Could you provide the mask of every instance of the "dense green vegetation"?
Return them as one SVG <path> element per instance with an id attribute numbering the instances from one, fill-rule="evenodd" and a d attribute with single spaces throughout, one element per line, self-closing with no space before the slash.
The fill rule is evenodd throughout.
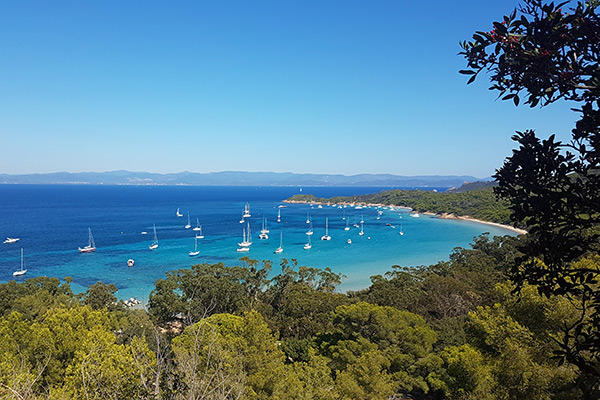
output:
<path id="1" fill-rule="evenodd" d="M 473 190 L 457 192 L 438 192 L 422 190 L 387 190 L 379 193 L 355 196 L 325 198 L 318 198 L 309 194 L 296 195 L 286 200 L 292 202 L 318 203 L 329 204 L 376 204 L 409 207 L 420 212 L 446 213 L 458 216 L 468 216 L 480 220 L 504 224 L 513 224 L 510 218 L 510 211 L 506 200 L 498 200 L 493 191 L 492 186 Z"/>
<path id="2" fill-rule="evenodd" d="M 509 270 L 510 277 L 519 289 L 533 284 L 539 292 L 547 296 L 557 295 L 577 302 L 579 318 L 570 324 L 565 324 L 557 342 L 561 344 L 557 356 L 564 362 L 569 362 L 593 377 L 597 388 L 600 377 L 600 294 L 597 264 L 585 261 L 597 258 L 600 251 L 600 46 L 600 28 L 599 1 L 548 3 L 538 0 L 524 0 L 524 4 L 498 22 L 494 22 L 492 31 L 477 31 L 470 41 L 463 42 L 461 55 L 465 57 L 467 68 L 459 72 L 469 76 L 468 84 L 474 82 L 478 76 L 488 74 L 491 84 L 489 89 L 497 92 L 500 98 L 520 104 L 521 97 L 529 107 L 544 107 L 564 100 L 578 116 L 567 142 L 558 141 L 553 131 L 548 138 L 540 138 L 534 130 L 519 131 L 512 137 L 518 146 L 494 176 L 498 183 L 495 193 L 509 202 L 512 219 L 527 226 L 529 240 L 520 249 L 524 255 Z"/>
<path id="3" fill-rule="evenodd" d="M 345 294 L 334 292 L 342 277 L 332 271 L 300 266 L 293 260 L 284 260 L 273 277 L 271 264 L 243 258 L 238 266 L 200 264 L 170 273 L 157 282 L 150 298 L 148 311 L 128 309 L 114 297 L 114 286 L 96 283 L 84 294 L 73 294 L 68 283 L 54 278 L 34 278 L 22 283 L 9 282 L 0 286 L 0 398 L 15 399 L 374 399 L 404 398 L 421 399 L 582 399 L 594 394 L 589 376 L 552 358 L 560 328 L 577 317 L 576 304 L 558 296 L 541 297 L 533 287 L 526 287 L 518 297 L 505 273 L 520 255 L 517 249 L 527 237 L 481 237 L 477 238 L 470 249 L 456 249 L 447 262 L 411 269 L 395 266 L 384 276 L 374 276 L 368 289 Z M 599 259 L 588 259 L 587 264 L 600 265 Z"/>

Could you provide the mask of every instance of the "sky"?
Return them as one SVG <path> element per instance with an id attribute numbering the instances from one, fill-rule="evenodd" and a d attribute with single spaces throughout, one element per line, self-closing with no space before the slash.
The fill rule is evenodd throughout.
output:
<path id="1" fill-rule="evenodd" d="M 577 117 L 567 102 L 533 109 L 498 100 L 485 75 L 469 86 L 457 71 L 466 67 L 459 44 L 478 30 L 491 30 L 492 22 L 511 12 L 519 2 L 511 0 L 404 1 L 400 0 L 172 1 L 137 0 L 71 1 L 39 1 L 19 0 L 0 3 L 0 173 L 11 174 L 126 170 L 165 173 L 181 172 L 258 171 L 338 174 L 381 173 L 403 175 L 470 175 L 482 178 L 492 175 L 515 146 L 510 138 L 514 132 L 533 128 L 543 138 L 553 133 L 566 141 Z"/>

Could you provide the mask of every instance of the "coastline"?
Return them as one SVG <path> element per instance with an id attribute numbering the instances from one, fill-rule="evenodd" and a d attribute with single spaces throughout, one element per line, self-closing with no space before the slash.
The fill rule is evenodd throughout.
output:
<path id="1" fill-rule="evenodd" d="M 448 219 L 461 220 L 473 222 L 488 225 L 494 226 L 509 230 L 519 234 L 524 235 L 528 233 L 526 230 L 514 227 L 509 225 L 503 224 L 487 221 L 476 219 L 469 216 L 457 216 L 453 214 L 433 214 L 438 216 L 438 218 L 443 219 Z"/>
<path id="2" fill-rule="evenodd" d="M 481 220 L 467 216 L 458 216 L 452 213 L 436 213 L 428 211 L 423 211 L 422 214 L 436 216 L 441 219 L 449 219 L 460 220 L 483 224 L 497 227 L 509 230 L 519 234 L 524 235 L 528 233 L 526 230 L 514 227 L 513 226 L 494 222 Z M 359 206 L 374 207 L 389 207 L 413 210 L 411 207 L 396 205 L 392 205 L 373 203 L 349 202 L 343 202 L 339 203 L 331 202 L 297 201 L 291 201 L 286 199 L 282 202 L 293 204 L 310 204 L 337 205 Z"/>

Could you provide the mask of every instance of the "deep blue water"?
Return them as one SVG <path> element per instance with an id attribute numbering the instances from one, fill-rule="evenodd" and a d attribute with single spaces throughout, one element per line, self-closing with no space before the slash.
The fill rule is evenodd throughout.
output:
<path id="1" fill-rule="evenodd" d="M 395 264 L 406 266 L 425 265 L 446 259 L 454 247 L 468 245 L 474 237 L 484 232 L 494 235 L 515 234 L 505 229 L 465 221 L 443 220 L 424 215 L 419 218 L 408 217 L 408 210 L 383 210 L 379 220 L 378 208 L 328 207 L 319 208 L 303 204 L 291 204 L 281 209 L 281 223 L 276 223 L 280 201 L 300 192 L 298 187 L 206 187 L 184 186 L 6 185 L 0 185 L 0 242 L 6 237 L 20 237 L 20 242 L 13 244 L 0 244 L 0 283 L 13 279 L 12 274 L 20 265 L 20 247 L 24 249 L 27 274 L 17 280 L 38 276 L 72 277 L 74 291 L 85 291 L 86 287 L 98 281 L 117 284 L 119 298 L 137 297 L 146 300 L 156 280 L 165 276 L 165 272 L 199 263 L 223 262 L 234 266 L 243 255 L 258 260 L 273 260 L 273 272 L 278 273 L 281 258 L 296 258 L 301 265 L 323 268 L 328 267 L 346 275 L 340 290 L 356 289 L 368 286 L 372 275 L 385 273 Z M 324 197 L 373 193 L 387 188 L 327 187 L 305 188 L 302 192 Z M 250 205 L 253 245 L 248 253 L 237 253 L 237 244 L 242 238 L 241 214 L 247 201 Z M 188 254 L 194 247 L 194 231 L 184 228 L 189 211 L 193 227 L 199 219 L 205 238 L 198 240 L 199 257 L 191 258 Z M 89 226 L 92 230 L 97 249 L 94 253 L 80 254 L 77 249 L 87 244 Z M 305 250 L 308 213 L 313 223 L 312 249 Z M 263 218 L 267 218 L 270 238 L 266 240 L 258 240 Z M 153 237 L 152 229 L 155 223 L 160 247 L 153 251 L 148 249 Z M 324 234 L 326 217 L 329 221 L 330 241 L 320 241 Z M 282 231 L 284 253 L 275 255 L 273 251 L 279 244 Z M 365 236 L 358 235 L 360 228 L 353 227 L 363 218 Z M 131 257 L 136 265 L 130 269 L 125 263 Z M 177 207 L 185 215 L 181 218 L 176 217 Z M 350 222 L 351 231 L 345 231 L 346 219 Z M 399 235 L 400 225 L 405 234 Z"/>

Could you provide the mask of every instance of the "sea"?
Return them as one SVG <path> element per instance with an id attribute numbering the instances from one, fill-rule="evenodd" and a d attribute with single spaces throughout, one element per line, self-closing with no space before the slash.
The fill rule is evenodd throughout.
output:
<path id="1" fill-rule="evenodd" d="M 167 272 L 202 263 L 223 263 L 228 266 L 241 265 L 240 257 L 271 261 L 273 276 L 281 271 L 280 263 L 284 259 L 297 259 L 298 265 L 321 268 L 328 267 L 344 276 L 338 291 L 356 290 L 370 286 L 370 276 L 386 274 L 395 265 L 410 267 L 433 264 L 447 259 L 455 247 L 468 247 L 475 237 L 484 233 L 495 235 L 516 235 L 512 230 L 480 223 L 437 218 L 431 215 L 411 216 L 407 208 L 339 206 L 282 203 L 284 199 L 296 194 L 313 194 L 318 197 L 346 196 L 380 192 L 390 188 L 356 187 L 252 187 L 118 185 L 0 185 L 0 243 L 6 237 L 21 238 L 17 243 L 0 244 L 0 283 L 12 280 L 23 281 L 36 276 L 72 277 L 72 287 L 75 292 L 85 292 L 87 287 L 97 282 L 112 283 L 118 288 L 117 297 L 121 299 L 136 298 L 146 303 L 157 279 L 165 278 Z M 243 230 L 249 227 L 253 242 L 248 252 L 238 252 L 238 243 L 242 241 Z M 201 225 L 203 239 L 197 239 L 198 256 L 190 257 L 189 253 L 195 249 L 197 230 L 185 229 L 189 217 L 192 228 Z M 79 253 L 78 248 L 88 245 L 89 228 L 93 235 L 97 251 L 89 253 Z M 22 247 L 27 274 L 16 278 L 11 274 L 20 268 Z M 267 239 L 258 239 L 264 222 L 269 231 Z M 154 226 L 160 247 L 149 250 L 154 238 Z M 312 227 L 314 234 L 310 236 L 312 248 L 304 249 L 309 239 L 306 232 Z M 240 223 L 247 203 L 251 216 Z M 278 254 L 274 253 L 281 240 L 284 251 Z M 326 234 L 326 225 L 331 241 L 320 240 Z M 135 262 L 131 268 L 126 262 L 131 259 Z"/>

